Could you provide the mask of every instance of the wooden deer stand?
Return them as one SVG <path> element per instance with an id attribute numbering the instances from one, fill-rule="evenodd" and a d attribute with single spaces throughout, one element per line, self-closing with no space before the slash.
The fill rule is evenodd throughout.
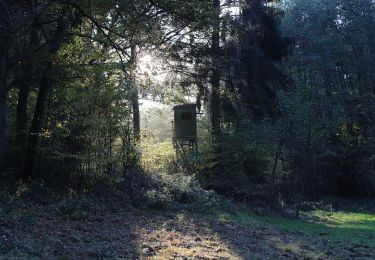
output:
<path id="1" fill-rule="evenodd" d="M 186 104 L 184 105 L 178 105 L 173 108 L 174 112 L 174 121 L 172 121 L 173 129 L 173 142 L 177 157 L 185 162 L 186 158 L 186 155 L 191 152 L 196 153 L 197 151 L 197 108 L 196 104 Z"/>

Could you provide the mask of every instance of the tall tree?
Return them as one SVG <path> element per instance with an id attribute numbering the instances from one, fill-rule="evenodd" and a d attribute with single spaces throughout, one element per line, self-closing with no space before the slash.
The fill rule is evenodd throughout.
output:
<path id="1" fill-rule="evenodd" d="M 3 167 L 3 160 L 6 149 L 6 110 L 7 88 L 7 70 L 8 52 L 7 45 L 8 45 L 6 32 L 4 33 L 5 28 L 0 27 L 0 45 L 2 46 L 0 49 L 0 171 Z"/>
<path id="2" fill-rule="evenodd" d="M 220 0 L 213 0 L 213 5 L 215 12 L 214 22 L 212 30 L 211 48 L 212 58 L 212 62 L 211 83 L 210 111 L 211 121 L 211 126 L 212 134 L 216 143 L 220 133 L 220 119 L 221 115 L 220 110 L 221 101 L 220 94 L 220 88 L 221 72 L 219 67 L 219 62 L 221 53 L 220 46 L 220 24 L 221 4 Z"/>
<path id="3" fill-rule="evenodd" d="M 29 37 L 28 48 L 25 48 L 23 55 L 22 68 L 22 75 L 19 84 L 18 98 L 16 116 L 17 125 L 16 132 L 15 140 L 18 147 L 19 152 L 19 164 L 23 166 L 24 152 L 26 147 L 28 116 L 28 103 L 30 92 L 33 82 L 35 65 L 37 64 L 37 49 L 40 45 L 40 35 L 41 31 L 37 24 L 37 18 L 36 16 L 30 28 Z M 32 13 L 37 14 L 37 10 L 32 10 Z M 30 6 L 29 8 L 35 8 Z"/>
<path id="4" fill-rule="evenodd" d="M 373 153 L 374 140 L 371 136 L 373 117 L 371 111 L 373 92 L 373 86 L 374 54 L 374 47 L 373 38 L 375 34 L 374 2 L 370 0 L 358 1 L 318 1 L 295 0 L 286 2 L 285 9 L 286 15 L 283 21 L 283 33 L 294 37 L 295 43 L 292 50 L 292 54 L 285 63 L 286 71 L 293 80 L 295 88 L 288 94 L 289 106 L 294 99 L 301 99 L 298 103 L 300 107 L 293 112 L 286 121 L 294 122 L 295 130 L 300 135 L 289 145 L 289 151 L 293 158 L 294 171 L 301 183 L 306 183 L 304 193 L 310 196 L 318 192 L 331 193 L 331 195 L 356 194 L 373 190 L 367 183 L 373 174 L 366 162 Z M 324 190 L 323 186 L 329 186 L 330 190 Z M 301 113 L 305 108 L 301 107 L 308 107 L 307 112 Z"/>
<path id="5" fill-rule="evenodd" d="M 47 101 L 51 90 L 56 83 L 56 78 L 53 76 L 56 75 L 56 56 L 62 44 L 67 41 L 67 36 L 72 26 L 75 26 L 70 19 L 69 14 L 67 17 L 63 12 L 57 19 L 55 30 L 51 32 L 47 32 L 45 36 L 49 42 L 49 48 L 47 54 L 48 56 L 44 65 L 44 69 L 40 83 L 38 95 L 35 107 L 33 119 L 32 121 L 28 138 L 28 143 L 26 157 L 25 171 L 32 174 L 32 176 L 36 174 L 36 155 L 39 144 L 40 137 L 46 116 L 47 110 Z"/>
<path id="6" fill-rule="evenodd" d="M 8 87 L 7 85 L 10 54 L 11 36 L 11 28 L 15 29 L 11 21 L 11 14 L 9 8 L 9 1 L 2 1 L 0 4 L 0 68 L 0 171 L 3 170 L 3 163 L 4 157 L 6 150 L 6 104 Z"/>
<path id="7" fill-rule="evenodd" d="M 138 88 L 136 85 L 135 77 L 134 72 L 137 62 L 137 54 L 136 45 L 133 43 L 131 43 L 131 55 L 130 60 L 131 66 L 131 70 L 130 74 L 133 87 L 133 98 L 132 102 L 133 114 L 133 121 L 134 139 L 136 143 L 140 143 L 140 116 L 139 99 L 139 95 Z"/>

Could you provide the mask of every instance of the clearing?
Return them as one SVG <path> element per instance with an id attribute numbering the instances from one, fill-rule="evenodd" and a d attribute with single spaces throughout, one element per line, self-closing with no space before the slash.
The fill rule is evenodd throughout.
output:
<path id="1" fill-rule="evenodd" d="M 116 213 L 90 214 L 77 218 L 57 212 L 56 208 L 36 206 L 29 208 L 20 206 L 17 210 L 7 211 L 0 208 L 0 258 L 62 258 L 67 259 L 84 258 L 159 259 L 231 259 L 298 258 L 321 259 L 334 258 L 338 259 L 347 258 L 375 259 L 375 214 L 371 213 L 336 212 L 316 210 L 302 213 L 300 221 L 271 215 L 257 215 L 244 210 L 236 213 L 224 212 L 192 214 L 186 211 L 157 211 L 132 209 Z"/>

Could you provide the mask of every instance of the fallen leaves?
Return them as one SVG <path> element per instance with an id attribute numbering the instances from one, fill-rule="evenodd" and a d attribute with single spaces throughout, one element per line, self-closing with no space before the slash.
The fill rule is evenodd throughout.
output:
<path id="1" fill-rule="evenodd" d="M 302 232 L 290 232 L 248 224 L 231 223 L 205 216 L 198 216 L 187 213 L 140 211 L 135 210 L 119 214 L 94 215 L 82 220 L 72 220 L 47 210 L 43 211 L 39 209 L 37 214 L 32 212 L 26 214 L 31 217 L 9 216 L 2 216 L 0 230 L 0 258 L 105 258 L 146 259 L 219 259 L 290 258 L 367 258 L 371 259 L 375 257 L 374 249 L 358 244 L 335 243 L 325 239 L 327 234 L 307 235 Z"/>

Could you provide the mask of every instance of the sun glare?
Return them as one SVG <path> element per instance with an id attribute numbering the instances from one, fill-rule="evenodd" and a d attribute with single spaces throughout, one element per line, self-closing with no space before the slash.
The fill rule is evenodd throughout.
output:
<path id="1" fill-rule="evenodd" d="M 140 62 L 145 63 L 152 63 L 150 62 L 154 59 L 153 58 L 150 54 L 146 54 L 140 58 Z"/>

